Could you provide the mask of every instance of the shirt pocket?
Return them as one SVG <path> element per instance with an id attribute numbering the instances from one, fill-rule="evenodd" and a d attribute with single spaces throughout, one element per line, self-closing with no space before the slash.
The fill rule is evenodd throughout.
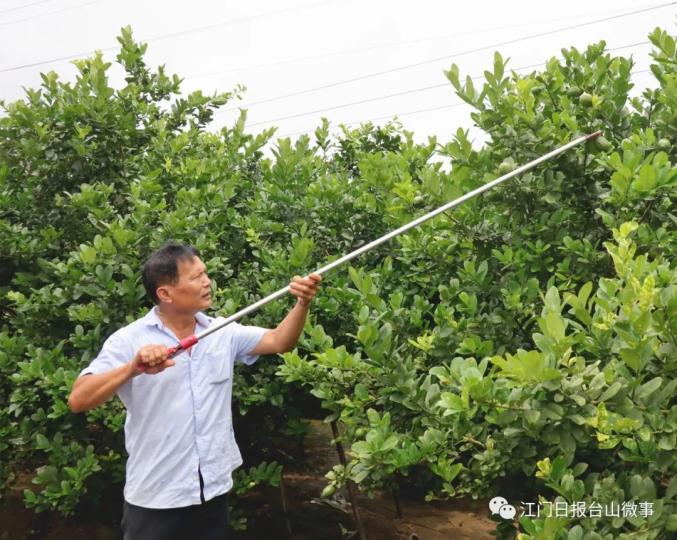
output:
<path id="1" fill-rule="evenodd" d="M 225 352 L 207 352 L 203 358 L 203 368 L 206 374 L 205 379 L 208 384 L 213 385 L 218 385 L 223 384 L 230 380 L 232 376 L 232 365 L 230 360 Z"/>

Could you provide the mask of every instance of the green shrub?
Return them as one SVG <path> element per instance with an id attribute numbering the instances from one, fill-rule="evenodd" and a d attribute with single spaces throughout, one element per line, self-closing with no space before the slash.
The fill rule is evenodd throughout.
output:
<path id="1" fill-rule="evenodd" d="M 330 137 L 326 120 L 311 138 L 277 140 L 268 159 L 261 151 L 274 132 L 248 135 L 245 116 L 217 133 L 207 131 L 214 110 L 239 93 L 178 97 L 180 80 L 143 64 L 144 49 L 124 29 L 118 59 L 127 72 L 126 87 L 110 88 L 101 56 L 78 62 L 80 76 L 72 86 L 51 73 L 22 101 L 6 105 L 0 129 L 0 448 L 10 458 L 3 461 L 2 480 L 18 469 L 35 469 L 39 490 L 25 494 L 28 505 L 71 513 L 84 496 L 97 498 L 106 484 L 122 481 L 124 410 L 116 400 L 81 417 L 69 414 L 65 400 L 76 374 L 97 352 L 106 336 L 148 308 L 137 273 L 145 256 L 168 237 L 189 241 L 201 249 L 215 283 L 216 309 L 230 313 L 285 285 L 292 275 L 304 273 L 578 136 L 602 128 L 605 141 L 583 145 L 363 256 L 353 268 L 328 275 L 298 347 L 278 365 L 268 359 L 237 373 L 235 407 L 247 419 L 261 419 L 253 436 L 265 441 L 271 432 L 303 435 L 299 417 L 321 414 L 341 421 L 351 462 L 326 473 L 332 487 L 353 478 L 364 491 L 402 486 L 419 491 L 428 500 L 457 496 L 488 497 L 517 479 L 524 488 L 519 496 L 569 501 L 643 500 L 654 504 L 651 519 L 520 519 L 523 538 L 657 538 L 675 529 L 675 359 L 675 215 L 677 80 L 674 37 L 658 29 L 650 34 L 656 88 L 630 99 L 632 60 L 609 55 L 603 42 L 550 60 L 543 70 L 524 75 L 506 73 L 507 63 L 498 53 L 481 89 L 454 66 L 446 73 L 457 94 L 473 107 L 472 119 L 489 137 L 479 150 L 460 129 L 449 142 L 419 144 L 397 124 L 362 126 Z M 279 321 L 290 304 L 277 301 L 247 321 L 266 326 Z M 515 535 L 512 523 L 502 523 L 498 534 Z M 275 479 L 267 464 L 262 478 Z M 448 171 L 439 158 L 452 161 Z"/>

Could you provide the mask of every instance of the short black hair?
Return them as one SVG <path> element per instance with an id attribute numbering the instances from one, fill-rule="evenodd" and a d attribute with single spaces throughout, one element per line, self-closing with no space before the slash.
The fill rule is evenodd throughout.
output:
<path id="1" fill-rule="evenodd" d="M 142 272 L 142 279 L 144 287 L 148 295 L 155 304 L 159 303 L 156 291 L 159 286 L 167 284 L 173 284 L 177 282 L 178 278 L 178 266 L 177 264 L 179 260 L 192 260 L 195 256 L 199 257 L 200 253 L 198 249 L 190 245 L 182 244 L 169 240 L 160 248 L 151 254 L 144 265 Z"/>

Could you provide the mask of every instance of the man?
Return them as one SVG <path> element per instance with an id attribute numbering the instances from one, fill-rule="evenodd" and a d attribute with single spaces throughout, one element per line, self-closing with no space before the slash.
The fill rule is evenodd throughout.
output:
<path id="1" fill-rule="evenodd" d="M 122 525 L 124 540 L 183 539 L 224 539 L 228 528 L 227 493 L 232 487 L 232 472 L 243 462 L 232 429 L 231 402 L 234 362 L 252 364 L 260 354 L 275 354 L 293 349 L 302 331 L 311 300 L 315 296 L 321 276 L 313 274 L 307 278 L 295 277 L 290 285 L 292 294 L 298 298 L 295 306 L 274 330 L 233 323 L 203 339 L 171 360 L 166 352 L 180 340 L 207 328 L 217 321 L 202 312 L 211 306 L 210 280 L 196 248 L 169 242 L 150 256 L 143 269 L 143 285 L 155 305 L 146 315 L 112 334 L 105 343 L 100 353 L 75 381 L 68 402 L 73 412 L 81 412 L 98 406 L 117 393 L 126 408 L 125 442 L 128 455 Z"/>

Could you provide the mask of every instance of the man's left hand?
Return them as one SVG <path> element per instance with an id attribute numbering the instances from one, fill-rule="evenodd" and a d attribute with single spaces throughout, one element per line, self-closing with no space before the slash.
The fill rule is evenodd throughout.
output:
<path id="1" fill-rule="evenodd" d="M 290 284 L 290 290 L 291 294 L 297 297 L 299 302 L 304 306 L 308 306 L 317 293 L 319 283 L 322 281 L 321 276 L 313 273 L 306 277 L 294 276 Z"/>

